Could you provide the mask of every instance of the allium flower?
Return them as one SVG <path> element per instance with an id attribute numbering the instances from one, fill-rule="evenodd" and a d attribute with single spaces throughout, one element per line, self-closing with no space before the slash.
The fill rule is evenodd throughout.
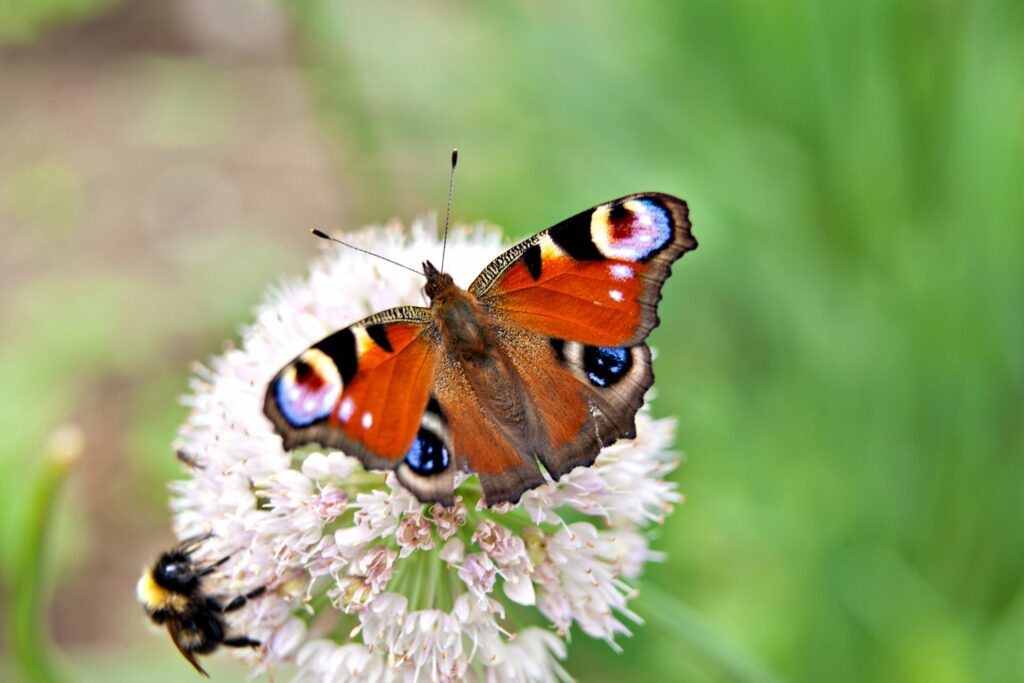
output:
<path id="1" fill-rule="evenodd" d="M 243 331 L 241 347 L 229 350 L 196 373 L 187 402 L 193 410 L 180 431 L 181 449 L 191 457 L 190 478 L 172 485 L 176 532 L 182 538 L 212 533 L 199 552 L 211 560 L 231 555 L 207 584 L 212 592 L 233 596 L 266 584 L 267 593 L 230 616 L 231 628 L 262 641 L 264 648 L 236 653 L 249 661 L 255 673 L 294 664 L 298 681 L 569 681 L 559 662 L 566 656 L 565 634 L 574 622 L 587 634 L 611 643 L 640 619 L 628 608 L 632 581 L 657 554 L 649 548 L 645 527 L 660 522 L 681 498 L 664 476 L 674 467 L 672 420 L 654 420 L 644 408 L 636 417 L 637 438 L 607 446 L 593 464 L 524 494 L 519 505 L 484 506 L 473 478 L 458 489 L 455 506 L 422 505 L 389 473 L 366 472 L 358 461 L 340 452 L 286 451 L 261 410 L 268 381 L 288 360 L 327 334 L 386 307 L 423 303 L 420 278 L 356 251 L 332 246 L 314 265 L 308 279 L 283 281 L 257 310 L 255 323 Z M 417 263 L 441 251 L 432 220 L 414 224 L 410 232 L 395 224 L 345 236 L 357 244 L 401 263 Z M 449 236 L 447 265 L 456 282 L 466 284 L 502 249 L 499 232 L 485 228 L 454 228 Z M 516 620 L 505 617 L 515 603 Z"/>

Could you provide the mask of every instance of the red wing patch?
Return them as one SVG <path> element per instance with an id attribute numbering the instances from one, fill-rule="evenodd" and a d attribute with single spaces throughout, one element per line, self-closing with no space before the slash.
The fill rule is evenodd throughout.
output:
<path id="1" fill-rule="evenodd" d="M 545 260 L 541 278 L 534 280 L 523 262 L 513 265 L 500 283 L 500 291 L 492 299 L 491 308 L 506 317 L 513 324 L 550 337 L 576 340 L 588 344 L 603 346 L 624 346 L 630 343 L 640 325 L 645 296 L 644 265 L 613 261 L 577 261 L 565 255 L 557 254 Z"/>

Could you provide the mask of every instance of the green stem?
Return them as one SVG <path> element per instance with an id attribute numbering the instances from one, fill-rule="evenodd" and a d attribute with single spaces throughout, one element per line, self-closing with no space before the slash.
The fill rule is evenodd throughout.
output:
<path id="1" fill-rule="evenodd" d="M 9 625 L 12 650 L 28 681 L 39 683 L 57 683 L 63 679 L 54 662 L 54 654 L 50 648 L 43 620 L 43 613 L 45 609 L 44 590 L 46 577 L 47 541 L 60 486 L 82 450 L 82 437 L 76 427 L 64 427 L 55 434 L 42 460 L 41 469 L 32 485 L 29 497 L 26 522 L 22 529 L 13 579 L 12 601 Z"/>
<path id="2" fill-rule="evenodd" d="M 425 608 L 435 609 L 440 608 L 437 597 L 438 596 L 437 585 L 440 577 L 440 573 L 443 562 L 439 557 L 439 549 L 436 545 L 428 552 L 427 559 L 428 564 L 426 584 L 426 597 L 424 602 Z"/>
<path id="3" fill-rule="evenodd" d="M 633 603 L 638 613 L 648 621 L 658 626 L 664 634 L 673 636 L 720 669 L 732 681 L 739 683 L 784 683 L 784 679 L 779 677 L 753 655 L 723 635 L 704 617 L 654 584 L 643 584 L 637 597 Z"/>
<path id="4" fill-rule="evenodd" d="M 409 599 L 409 612 L 418 611 L 421 607 L 420 598 L 424 582 L 423 569 L 423 553 L 419 552 L 415 552 L 406 559 L 415 563 L 410 570 L 410 575 L 412 583 L 411 592 Z"/>

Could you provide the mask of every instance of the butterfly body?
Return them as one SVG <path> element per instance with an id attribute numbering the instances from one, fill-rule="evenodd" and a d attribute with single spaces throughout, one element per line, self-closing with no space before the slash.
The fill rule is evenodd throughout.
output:
<path id="1" fill-rule="evenodd" d="M 697 245 L 692 236 L 685 203 L 667 194 L 631 195 L 588 210 L 518 244 L 494 260 L 466 290 L 428 261 L 423 263 L 430 308 L 402 307 L 383 311 L 321 340 L 282 369 L 269 383 L 264 409 L 289 449 L 309 442 L 339 448 L 360 458 L 369 469 L 395 469 L 400 481 L 424 502 L 452 503 L 456 471 L 472 472 L 478 475 L 488 504 L 518 500 L 522 492 L 546 482 L 537 460 L 555 480 L 575 467 L 591 464 L 602 446 L 635 436 L 634 417 L 653 379 L 650 351 L 643 341 L 657 323 L 656 306 L 672 261 Z"/>
<path id="2" fill-rule="evenodd" d="M 431 301 L 431 313 L 433 325 L 440 337 L 442 347 L 461 361 L 467 363 L 481 363 L 490 357 L 496 345 L 497 330 L 493 320 L 476 297 L 455 285 L 451 276 L 436 269 L 430 261 L 423 263 L 427 281 L 424 291 Z"/>

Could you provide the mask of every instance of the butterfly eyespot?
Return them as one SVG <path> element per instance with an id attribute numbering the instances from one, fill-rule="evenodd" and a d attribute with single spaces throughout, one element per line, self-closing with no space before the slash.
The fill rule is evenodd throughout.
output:
<path id="1" fill-rule="evenodd" d="M 418 433 L 405 457 L 406 464 L 418 475 L 425 476 L 440 474 L 448 468 L 450 457 L 447 447 L 438 435 L 427 429 L 421 428 Z"/>
<path id="2" fill-rule="evenodd" d="M 276 380 L 274 388 L 277 402 L 283 416 L 293 426 L 306 426 L 328 416 L 342 392 L 342 379 L 333 361 L 321 351 L 314 347 L 305 352 L 289 366 L 282 371 Z"/>
<path id="3" fill-rule="evenodd" d="M 630 372 L 633 362 L 629 348 L 602 347 L 586 346 L 583 352 L 583 369 L 591 383 L 596 386 L 604 388 L 614 385 Z"/>
<path id="4" fill-rule="evenodd" d="M 647 260 L 670 242 L 673 235 L 672 219 L 664 207 L 654 200 L 646 199 L 635 199 L 599 208 L 593 212 L 590 225 L 591 239 L 605 258 L 627 261 L 640 262 Z"/>
<path id="5" fill-rule="evenodd" d="M 310 383 L 317 380 L 319 378 L 314 377 L 313 374 L 312 366 L 301 360 L 294 362 L 295 379 L 297 383 L 302 384 Z"/>

